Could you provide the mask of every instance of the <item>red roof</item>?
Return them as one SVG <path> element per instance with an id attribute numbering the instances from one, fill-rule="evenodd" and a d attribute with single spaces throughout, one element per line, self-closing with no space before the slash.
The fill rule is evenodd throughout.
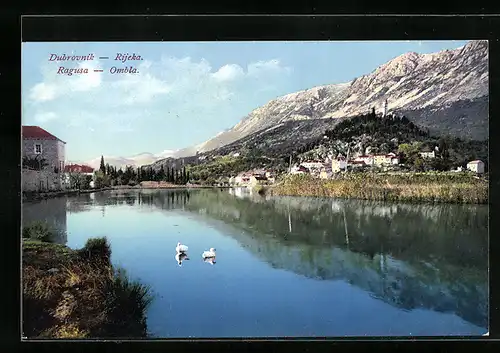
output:
<path id="1" fill-rule="evenodd" d="M 66 143 L 45 130 L 37 126 L 22 126 L 22 133 L 23 139 L 31 139 L 52 140 L 58 140 L 64 143 Z"/>
<path id="2" fill-rule="evenodd" d="M 94 169 L 92 167 L 84 165 L 72 164 L 74 165 L 66 165 L 65 168 L 65 172 L 74 172 L 89 173 L 93 173 L 94 171 Z"/>

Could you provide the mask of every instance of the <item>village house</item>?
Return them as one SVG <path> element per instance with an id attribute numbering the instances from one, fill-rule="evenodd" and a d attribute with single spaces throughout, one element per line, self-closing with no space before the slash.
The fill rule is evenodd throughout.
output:
<path id="1" fill-rule="evenodd" d="M 250 178 L 249 185 L 253 187 L 257 185 L 264 185 L 268 183 L 268 179 L 264 176 L 260 175 L 252 175 Z"/>
<path id="2" fill-rule="evenodd" d="M 394 155 L 391 159 L 392 164 L 395 165 L 399 165 L 400 163 L 400 157 L 395 155 L 395 157 Z"/>
<path id="3" fill-rule="evenodd" d="M 394 153 L 391 153 L 387 154 L 382 154 L 374 155 L 374 164 L 378 166 L 392 164 L 399 164 L 392 162 L 396 159 L 398 161 L 395 154 Z"/>
<path id="4" fill-rule="evenodd" d="M 70 186 L 71 181 L 70 174 L 75 173 L 82 174 L 80 175 L 91 176 L 94 180 L 94 169 L 91 167 L 86 165 L 70 164 L 71 165 L 66 165 L 64 169 L 64 176 L 63 180 L 64 184 Z M 90 183 L 90 187 L 94 188 L 94 181 L 93 179 Z"/>
<path id="5" fill-rule="evenodd" d="M 23 157 L 27 157 L 31 159 L 37 159 L 41 160 L 44 159 L 47 164 L 45 168 L 56 172 L 63 171 L 65 166 L 65 148 L 66 142 L 65 142 L 38 126 L 22 126 L 23 150 Z"/>
<path id="6" fill-rule="evenodd" d="M 481 160 L 473 160 L 475 161 L 470 161 L 467 165 L 467 169 L 474 172 L 479 174 L 483 174 L 484 173 L 485 165 Z"/>
<path id="7" fill-rule="evenodd" d="M 348 163 L 348 166 L 351 166 L 353 168 L 361 168 L 366 166 L 366 163 L 363 161 L 350 160 Z"/>
<path id="8" fill-rule="evenodd" d="M 312 172 L 321 170 L 325 165 L 325 163 L 321 161 L 306 161 L 299 164 L 301 165 L 308 169 Z"/>
<path id="9" fill-rule="evenodd" d="M 428 147 L 424 147 L 419 153 L 419 155 L 423 158 L 435 158 L 435 150 L 432 149 Z"/>
<path id="10" fill-rule="evenodd" d="M 66 173 L 80 173 L 84 175 L 89 175 L 93 176 L 95 170 L 91 167 L 86 165 L 70 164 L 65 166 L 64 171 Z"/>
<path id="11" fill-rule="evenodd" d="M 234 183 L 237 185 L 245 185 L 249 183 L 250 182 L 251 174 L 247 173 L 239 173 L 234 179 Z"/>
<path id="12" fill-rule="evenodd" d="M 320 173 L 320 175 L 319 175 L 321 179 L 330 179 L 332 176 L 333 175 L 332 170 L 328 169 L 323 169 Z"/>
<path id="13" fill-rule="evenodd" d="M 332 160 L 331 167 L 332 172 L 338 172 L 345 169 L 347 166 L 347 162 L 345 158 L 341 156 L 339 156 L 339 157 Z"/>
<path id="14" fill-rule="evenodd" d="M 291 169 L 290 173 L 293 174 L 302 174 L 309 173 L 309 169 L 303 166 L 304 165 L 301 165 L 297 166 L 293 166 Z"/>
<path id="15" fill-rule="evenodd" d="M 362 162 L 367 165 L 373 165 L 374 163 L 374 156 L 370 155 L 361 155 L 353 159 L 353 160 L 358 162 Z"/>
<path id="16" fill-rule="evenodd" d="M 396 156 L 396 154 L 391 152 L 387 154 L 365 155 L 361 155 L 353 159 L 354 162 L 362 162 L 367 166 L 372 166 L 374 165 L 379 166 L 392 164 L 395 165 L 399 164 L 399 157 Z M 362 165 L 359 163 L 357 163 L 357 165 Z"/>

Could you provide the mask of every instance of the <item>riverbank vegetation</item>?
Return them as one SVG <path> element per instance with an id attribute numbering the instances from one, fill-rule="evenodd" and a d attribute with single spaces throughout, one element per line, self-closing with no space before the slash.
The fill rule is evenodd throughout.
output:
<path id="1" fill-rule="evenodd" d="M 271 189 L 274 195 L 331 197 L 338 198 L 349 198 L 386 201 L 433 202 L 483 204 L 488 202 L 488 182 L 484 179 L 478 178 L 468 173 L 434 173 L 348 173 L 333 179 L 317 179 L 307 175 L 300 175 L 287 176 Z"/>
<path id="2" fill-rule="evenodd" d="M 50 239 L 50 228 L 38 224 L 27 226 L 23 231 L 22 277 L 23 287 L 23 335 L 29 338 L 96 338 L 147 337 L 146 311 L 153 298 L 149 287 L 136 281 L 131 281 L 123 269 L 113 267 L 110 260 L 111 248 L 106 238 L 89 239 L 82 249 L 73 250 L 63 245 L 42 241 Z M 36 236 L 44 233 L 43 237 Z"/>

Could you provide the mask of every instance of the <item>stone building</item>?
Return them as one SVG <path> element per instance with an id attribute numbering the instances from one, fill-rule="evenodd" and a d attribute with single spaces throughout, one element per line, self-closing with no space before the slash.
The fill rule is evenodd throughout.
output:
<path id="1" fill-rule="evenodd" d="M 65 147 L 66 143 L 45 130 L 37 126 L 22 126 L 23 149 L 22 152 L 23 157 L 45 159 L 47 165 L 44 169 L 52 170 L 63 171 L 65 166 L 64 162 L 65 160 Z"/>

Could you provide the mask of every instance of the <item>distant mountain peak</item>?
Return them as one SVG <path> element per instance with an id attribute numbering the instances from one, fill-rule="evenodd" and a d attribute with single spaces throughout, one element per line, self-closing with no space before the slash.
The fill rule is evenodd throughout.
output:
<path id="1" fill-rule="evenodd" d="M 446 129 L 451 119 L 457 119 L 466 112 L 470 115 L 470 119 L 478 119 L 484 122 L 484 97 L 488 97 L 488 42 L 484 40 L 472 40 L 463 47 L 426 54 L 411 52 L 404 53 L 390 60 L 367 74 L 343 83 L 317 86 L 278 97 L 255 109 L 229 130 L 218 134 L 213 138 L 195 146 L 183 150 L 183 155 L 194 155 L 197 150 L 204 152 L 221 147 L 258 131 L 267 129 L 287 121 L 346 117 L 365 113 L 373 107 L 380 113 L 387 98 L 390 111 L 408 114 L 410 117 L 418 112 L 426 126 Z M 487 135 L 487 123 L 457 124 L 452 122 L 453 130 L 457 133 L 479 137 Z M 469 102 L 479 102 L 476 108 L 471 108 Z M 433 116 L 438 113 L 442 115 L 433 122 Z"/>

